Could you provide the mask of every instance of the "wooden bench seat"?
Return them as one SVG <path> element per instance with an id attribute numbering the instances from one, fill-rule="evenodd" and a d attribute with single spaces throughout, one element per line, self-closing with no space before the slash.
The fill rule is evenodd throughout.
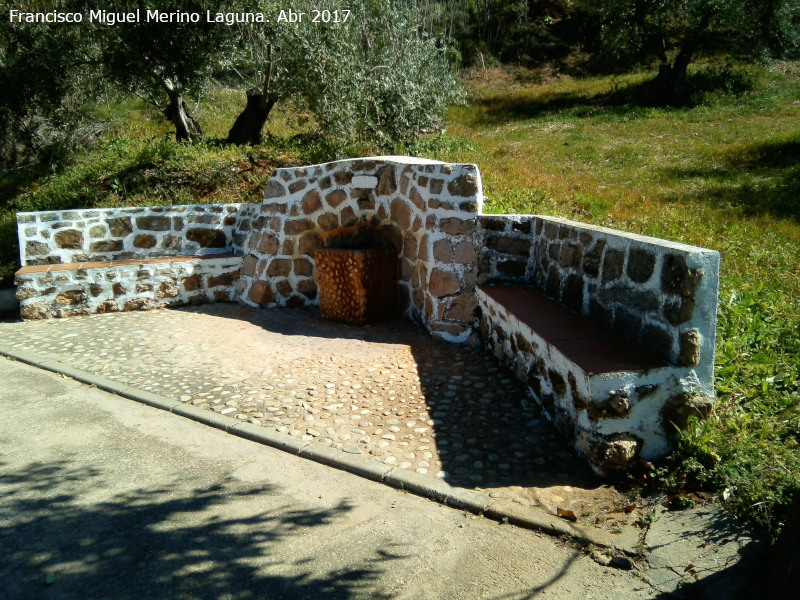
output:
<path id="1" fill-rule="evenodd" d="M 598 326 L 588 319 L 573 312 L 558 302 L 546 297 L 543 293 L 526 286 L 518 285 L 490 285 L 478 287 L 482 292 L 502 306 L 524 324 L 557 349 L 589 375 L 630 371 L 644 371 L 667 366 L 663 361 L 650 355 L 647 351 L 622 339 L 619 333 Z"/>

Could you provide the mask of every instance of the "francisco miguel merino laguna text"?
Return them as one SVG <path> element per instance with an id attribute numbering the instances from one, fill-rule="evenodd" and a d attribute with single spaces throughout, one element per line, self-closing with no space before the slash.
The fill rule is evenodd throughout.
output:
<path id="1" fill-rule="evenodd" d="M 124 13 L 101 10 L 91 10 L 88 14 L 88 21 L 106 24 L 111 26 L 120 23 L 156 22 L 161 23 L 198 23 L 201 19 L 200 13 L 190 12 L 165 12 L 157 10 L 139 10 Z M 13 9 L 9 11 L 9 21 L 16 23 L 82 23 L 85 15 L 79 12 L 24 12 Z M 268 23 L 269 21 L 263 13 L 232 13 L 213 13 L 207 10 L 205 22 L 232 25 L 239 23 Z M 289 10 L 280 10 L 277 18 L 277 22 L 302 22 L 306 13 Z M 324 22 L 345 22 L 351 11 L 330 11 L 330 17 L 321 19 Z M 316 14 L 321 11 L 311 11 Z M 313 21 L 318 22 L 316 17 Z"/>

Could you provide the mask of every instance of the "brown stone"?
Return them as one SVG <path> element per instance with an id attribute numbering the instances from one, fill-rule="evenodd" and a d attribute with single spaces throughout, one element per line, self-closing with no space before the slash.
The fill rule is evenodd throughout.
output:
<path id="1" fill-rule="evenodd" d="M 193 229 L 187 229 L 186 238 L 190 241 L 196 242 L 200 246 L 204 248 L 225 248 L 227 244 L 227 237 L 223 231 L 216 229 L 197 228 Z"/>
<path id="2" fill-rule="evenodd" d="M 251 277 L 255 276 L 255 272 L 258 259 L 255 255 L 248 255 L 244 257 L 240 271 L 243 276 Z M 189 291 L 187 287 L 187 291 Z"/>
<path id="3" fill-rule="evenodd" d="M 247 295 L 249 300 L 260 305 L 266 305 L 275 302 L 275 295 L 267 282 L 263 281 L 254 281 Z"/>
<path id="4" fill-rule="evenodd" d="M 678 365 L 686 367 L 694 367 L 698 365 L 700 360 L 700 337 L 697 330 L 691 330 L 681 334 L 680 339 L 680 352 L 678 358 Z"/>
<path id="5" fill-rule="evenodd" d="M 478 193 L 478 185 L 477 178 L 474 174 L 468 173 L 463 173 L 448 183 L 448 191 L 451 196 L 472 197 Z"/>
<path id="6" fill-rule="evenodd" d="M 133 227 L 130 217 L 120 217 L 118 218 L 112 218 L 107 220 L 107 223 L 109 230 L 111 237 L 124 237 L 133 232 Z"/>
<path id="7" fill-rule="evenodd" d="M 172 222 L 173 230 L 177 232 L 179 232 L 183 230 L 185 223 L 183 217 L 179 217 L 175 216 L 177 217 L 173 217 Z"/>
<path id="8" fill-rule="evenodd" d="M 620 278 L 623 272 L 624 256 L 625 258 L 624 252 L 614 249 L 609 249 L 606 253 L 603 264 L 602 282 L 606 283 L 614 281 Z"/>
<path id="9" fill-rule="evenodd" d="M 302 209 L 305 215 L 309 215 L 321 209 L 322 205 L 321 199 L 318 190 L 311 190 L 302 198 Z"/>
<path id="10" fill-rule="evenodd" d="M 118 252 L 123 250 L 123 242 L 118 240 L 102 240 L 90 243 L 90 252 L 97 253 Z"/>
<path id="11" fill-rule="evenodd" d="M 434 242 L 433 247 L 433 256 L 436 261 L 449 264 L 453 261 L 453 247 L 449 240 L 444 239 Z"/>
<path id="12" fill-rule="evenodd" d="M 74 305 L 83 303 L 86 299 L 86 292 L 79 290 L 73 290 L 64 292 L 56 296 L 55 300 L 58 304 L 67 305 Z"/>
<path id="13" fill-rule="evenodd" d="M 119 311 L 119 306 L 115 301 L 111 300 L 107 300 L 98 305 L 95 311 L 96 313 L 101 314 L 110 313 Z"/>
<path id="14" fill-rule="evenodd" d="M 301 254 L 310 256 L 316 250 L 323 246 L 322 240 L 318 234 L 310 232 L 301 237 L 298 245 L 298 249 Z"/>
<path id="15" fill-rule="evenodd" d="M 139 230 L 158 231 L 166 231 L 171 229 L 171 222 L 170 217 L 149 215 L 151 216 L 136 217 L 136 225 Z"/>
<path id="16" fill-rule="evenodd" d="M 673 337 L 671 333 L 662 327 L 651 323 L 644 323 L 642 331 L 642 344 L 660 358 L 669 359 L 672 353 Z"/>
<path id="17" fill-rule="evenodd" d="M 413 187 L 409 195 L 410 200 L 419 210 L 424 211 L 426 207 L 424 201 L 418 191 L 416 187 Z"/>
<path id="18" fill-rule="evenodd" d="M 266 188 L 265 195 L 265 199 L 269 199 L 274 198 L 281 197 L 286 195 L 286 190 L 283 185 L 278 180 L 271 179 L 268 183 Z"/>
<path id="19" fill-rule="evenodd" d="M 317 223 L 323 231 L 330 231 L 339 227 L 339 221 L 336 215 L 332 213 L 325 213 L 320 215 L 317 221 Z"/>
<path id="20" fill-rule="evenodd" d="M 314 229 L 314 225 L 313 222 L 307 219 L 300 219 L 298 220 L 289 220 L 284 225 L 284 232 L 289 235 L 298 235 L 306 231 Z"/>
<path id="21" fill-rule="evenodd" d="M 307 182 L 304 180 L 299 180 L 290 184 L 288 189 L 290 194 L 293 194 L 304 189 L 307 185 Z"/>
<path id="22" fill-rule="evenodd" d="M 313 280 L 309 279 L 305 279 L 298 282 L 296 287 L 298 292 L 310 299 L 316 298 L 317 294 L 317 285 Z"/>
<path id="23" fill-rule="evenodd" d="M 532 241 L 527 238 L 508 237 L 503 235 L 489 235 L 486 240 L 486 248 L 502 253 L 523 256 L 528 256 L 530 252 Z"/>
<path id="24" fill-rule="evenodd" d="M 673 425 L 678 427 L 681 430 L 686 430 L 690 417 L 701 418 L 705 418 L 709 415 L 714 404 L 714 399 L 704 396 L 694 396 L 687 394 L 679 394 L 669 399 L 664 406 L 661 412 L 661 416 L 662 422 L 667 430 L 671 431 Z"/>
<path id="25" fill-rule="evenodd" d="M 409 229 L 411 225 L 411 208 L 405 201 L 399 198 L 397 198 L 391 201 L 391 218 L 394 223 L 405 229 Z"/>
<path id="26" fill-rule="evenodd" d="M 349 172 L 337 172 L 333 174 L 334 178 L 336 184 L 341 186 L 346 185 L 351 183 L 353 175 Z"/>
<path id="27" fill-rule="evenodd" d="M 54 241 L 58 247 L 65 249 L 82 249 L 84 240 L 82 232 L 73 229 L 61 230 L 54 235 Z"/>
<path id="28" fill-rule="evenodd" d="M 429 181 L 429 189 L 432 194 L 437 195 L 441 193 L 443 189 L 444 180 L 438 179 L 434 179 Z"/>
<path id="29" fill-rule="evenodd" d="M 385 196 L 394 194 L 397 189 L 396 173 L 393 165 L 386 165 L 377 170 L 376 174 L 378 178 L 378 184 L 375 191 L 378 196 Z"/>
<path id="30" fill-rule="evenodd" d="M 143 298 L 137 298 L 129 301 L 123 306 L 123 311 L 128 312 L 132 311 L 147 310 L 154 308 L 154 304 L 152 300 Z"/>
<path id="31" fill-rule="evenodd" d="M 36 320 L 51 317 L 50 308 L 46 303 L 31 303 L 21 307 L 20 311 L 20 315 L 23 320 Z"/>
<path id="32" fill-rule="evenodd" d="M 352 207 L 348 206 L 341 211 L 340 218 L 342 225 L 347 226 L 351 226 L 355 224 L 358 220 L 358 219 L 354 210 Z"/>
<path id="33" fill-rule="evenodd" d="M 475 320 L 477 312 L 478 304 L 477 298 L 472 294 L 465 294 L 454 299 L 450 304 L 445 313 L 445 318 L 449 320 L 460 321 L 466 323 L 471 323 Z"/>
<path id="34" fill-rule="evenodd" d="M 145 234 L 140 234 L 135 237 L 133 244 L 135 248 L 146 249 L 151 248 L 156 246 L 157 242 L 156 238 L 154 236 Z"/>
<path id="35" fill-rule="evenodd" d="M 441 219 L 440 228 L 443 233 L 454 236 L 469 235 L 473 233 L 475 228 L 475 219 L 465 220 L 453 217 Z"/>
<path id="36" fill-rule="evenodd" d="M 188 277 L 187 277 L 182 280 L 182 284 L 185 291 L 189 292 L 194 291 L 200 289 L 202 282 L 199 274 L 194 274 Z M 245 257 L 245 261 L 248 257 Z"/>
<path id="37" fill-rule="evenodd" d="M 635 459 L 641 446 L 641 442 L 633 436 L 625 434 L 616 434 L 612 439 L 608 440 L 593 438 L 588 441 L 586 455 L 595 466 L 605 470 L 618 470 L 626 468 L 631 461 Z"/>
<path id="38" fill-rule="evenodd" d="M 476 260 L 477 256 L 474 243 L 470 241 L 463 241 L 456 244 L 454 258 L 455 262 L 461 264 L 473 264 Z"/>
<path id="39" fill-rule="evenodd" d="M 172 280 L 162 282 L 156 294 L 158 298 L 173 298 L 179 295 L 179 290 L 176 281 Z"/>
<path id="40" fill-rule="evenodd" d="M 285 277 L 291 272 L 292 266 L 292 261 L 289 259 L 272 259 L 269 264 L 266 274 L 267 276 L 272 277 L 280 276 Z"/>
<path id="41" fill-rule="evenodd" d="M 278 295 L 285 297 L 291 294 L 292 290 L 291 283 L 286 279 L 281 279 L 275 283 L 275 288 Z"/>
<path id="42" fill-rule="evenodd" d="M 666 299 L 664 307 L 664 313 L 668 320 L 673 325 L 679 325 L 691 319 L 695 308 L 695 303 L 692 298 L 684 297 Z"/>
<path id="43" fill-rule="evenodd" d="M 433 296 L 439 298 L 455 294 L 460 290 L 461 284 L 459 278 L 455 273 L 451 273 L 437 269 L 433 269 L 430 276 L 429 291 Z"/>
<path id="44" fill-rule="evenodd" d="M 207 283 L 208 287 L 211 288 L 221 286 L 229 286 L 233 284 L 237 277 L 235 271 L 212 276 L 209 276 Z"/>
<path id="45" fill-rule="evenodd" d="M 106 230 L 104 226 L 100 225 L 95 225 L 90 228 L 89 233 L 89 238 L 95 239 L 102 238 L 106 236 Z"/>
<path id="46" fill-rule="evenodd" d="M 114 296 L 116 297 L 124 295 L 127 293 L 127 289 L 120 283 L 118 282 L 113 284 L 112 289 Z"/>
<path id="47" fill-rule="evenodd" d="M 334 190 L 326 195 L 325 200 L 328 205 L 332 208 L 336 208 L 344 202 L 347 198 L 346 193 L 342 190 Z"/>
<path id="48" fill-rule="evenodd" d="M 313 273 L 313 267 L 312 263 L 308 260 L 303 258 L 298 258 L 293 260 L 293 270 L 295 275 L 300 276 L 311 276 Z"/>
<path id="49" fill-rule="evenodd" d="M 153 290 L 153 286 L 150 284 L 137 284 L 136 288 L 136 292 L 139 293 L 149 292 Z"/>
<path id="50" fill-rule="evenodd" d="M 417 259 L 418 251 L 418 247 L 417 242 L 415 238 L 411 237 L 412 238 L 405 238 L 403 241 L 403 256 L 410 261 L 413 261 Z"/>
<path id="51" fill-rule="evenodd" d="M 271 255 L 277 254 L 279 247 L 279 241 L 277 237 L 269 233 L 265 233 L 258 244 L 257 251 L 262 254 Z"/>

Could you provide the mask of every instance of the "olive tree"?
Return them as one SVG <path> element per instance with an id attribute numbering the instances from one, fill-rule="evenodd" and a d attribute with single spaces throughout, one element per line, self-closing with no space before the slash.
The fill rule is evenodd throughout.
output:
<path id="1" fill-rule="evenodd" d="M 342 142 L 367 141 L 385 148 L 441 123 L 448 104 L 458 100 L 461 94 L 449 56 L 449 45 L 426 29 L 415 1 L 354 0 L 346 2 L 328 1 L 295 4 L 308 20 L 293 22 L 273 22 L 267 27 L 246 27 L 243 37 L 249 44 L 240 58 L 241 68 L 254 74 L 257 84 L 249 91 L 248 105 L 229 133 L 229 141 L 236 143 L 258 142 L 263 125 L 273 107 L 280 101 L 292 102 L 310 112 L 322 131 Z M 319 23 L 309 22 L 316 15 Z"/>
<path id="2" fill-rule="evenodd" d="M 660 62 L 658 74 L 651 84 L 651 95 L 654 100 L 663 103 L 681 102 L 688 95 L 687 68 L 700 52 L 734 52 L 754 55 L 760 53 L 783 54 L 798 47 L 800 36 L 800 3 L 794 0 L 583 0 L 584 5 L 595 5 L 602 16 L 602 39 L 607 60 L 623 63 L 637 62 L 644 63 L 656 57 Z"/>

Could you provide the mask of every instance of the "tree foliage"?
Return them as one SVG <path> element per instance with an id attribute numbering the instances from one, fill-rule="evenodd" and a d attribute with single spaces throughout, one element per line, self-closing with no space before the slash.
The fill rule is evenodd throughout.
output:
<path id="1" fill-rule="evenodd" d="M 650 90 L 654 98 L 666 103 L 683 101 L 688 95 L 687 67 L 699 53 L 733 52 L 745 55 L 782 55 L 798 47 L 800 40 L 800 4 L 792 0 L 603 0 L 581 0 L 587 5 L 594 6 L 602 21 L 600 58 L 608 63 L 626 67 L 636 64 L 645 64 L 655 59 L 660 62 L 659 73 Z"/>
<path id="2" fill-rule="evenodd" d="M 438 36 L 425 30 L 417 2 L 381 2 L 374 0 L 356 0 L 345 2 L 330 0 L 324 2 L 301 2 L 294 5 L 310 17 L 316 14 L 332 15 L 329 22 L 272 23 L 270 27 L 248 26 L 243 39 L 248 40 L 238 65 L 240 72 L 250 72 L 258 93 L 264 119 L 276 101 L 291 102 L 310 113 L 323 132 L 343 143 L 366 141 L 386 149 L 422 131 L 441 124 L 447 105 L 461 97 L 455 81 L 455 68 L 446 43 Z M 230 141 L 256 141 L 255 137 L 235 138 L 232 129 Z"/>

